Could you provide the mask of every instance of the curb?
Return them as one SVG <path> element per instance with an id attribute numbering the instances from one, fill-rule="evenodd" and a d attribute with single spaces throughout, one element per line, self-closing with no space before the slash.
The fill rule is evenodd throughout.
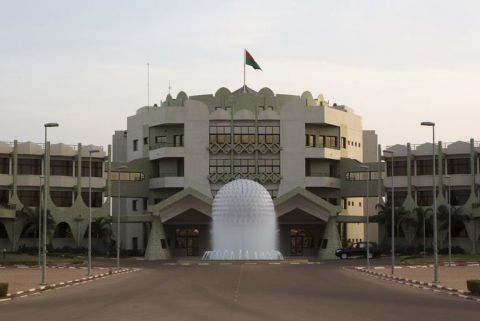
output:
<path id="1" fill-rule="evenodd" d="M 3 298 L 0 298 L 0 302 L 9 301 L 18 298 L 22 298 L 26 297 L 30 295 L 35 295 L 39 294 L 43 292 L 47 292 L 52 290 L 62 288 L 66 288 L 72 286 L 76 286 L 97 280 L 119 275 L 121 274 L 134 272 L 141 271 L 137 268 L 124 268 L 122 269 L 113 271 L 110 273 L 103 273 L 72 280 L 61 282 L 57 284 L 53 283 L 26 290 L 18 291 L 14 293 L 7 293 L 7 296 Z"/>
<path id="2" fill-rule="evenodd" d="M 390 281 L 395 283 L 409 286 L 417 288 L 431 291 L 437 293 L 443 293 L 452 296 L 456 296 L 461 298 L 467 300 L 474 302 L 480 302 L 480 297 L 471 296 L 469 292 L 457 289 L 446 287 L 442 285 L 429 282 L 424 282 L 420 281 L 391 275 L 374 271 L 369 271 L 364 268 L 366 267 L 356 267 L 352 269 L 366 274 L 369 276 L 374 277 L 378 279 Z"/>

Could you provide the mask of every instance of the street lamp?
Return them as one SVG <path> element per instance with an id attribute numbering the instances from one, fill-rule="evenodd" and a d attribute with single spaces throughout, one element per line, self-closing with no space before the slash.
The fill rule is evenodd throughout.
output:
<path id="1" fill-rule="evenodd" d="M 117 242 L 116 246 L 117 264 L 117 269 L 121 268 L 120 267 L 120 215 L 121 211 L 120 209 L 121 205 L 120 198 L 120 185 L 121 179 L 120 174 L 122 170 L 127 169 L 128 169 L 128 166 L 124 165 L 117 167 L 118 173 L 118 199 L 117 220 Z"/>
<path id="2" fill-rule="evenodd" d="M 370 174 L 369 170 L 369 166 L 365 165 L 361 165 L 360 168 L 365 169 L 367 172 L 366 187 L 366 197 L 365 201 L 366 215 L 366 228 L 365 235 L 366 245 L 366 249 L 367 269 L 371 268 L 370 267 L 370 253 L 369 246 L 370 248 L 369 235 L 369 186 Z"/>
<path id="3" fill-rule="evenodd" d="M 391 157 L 391 272 L 392 276 L 394 274 L 395 262 L 395 233 L 394 235 L 395 227 L 394 217 L 395 213 L 394 192 L 394 152 L 389 150 L 384 150 L 383 153 L 385 154 L 389 154 Z"/>
<path id="4" fill-rule="evenodd" d="M 452 247 L 451 238 L 452 231 L 451 230 L 451 194 L 450 190 L 451 182 L 451 177 L 445 174 L 444 179 L 446 179 L 448 183 L 447 186 L 447 193 L 448 213 L 448 250 L 449 262 L 449 266 L 451 266 L 452 262 L 451 255 L 451 251 Z"/>
<path id="5" fill-rule="evenodd" d="M 90 276 L 91 274 L 91 262 L 92 242 L 92 230 L 91 232 L 92 224 L 92 215 L 91 206 L 92 204 L 91 189 L 92 165 L 92 154 L 100 152 L 100 150 L 96 149 L 92 150 L 89 150 L 89 221 L 88 232 L 89 230 L 88 237 L 88 266 L 87 275 Z"/>
<path id="6" fill-rule="evenodd" d="M 45 281 L 46 273 L 47 251 L 46 247 L 47 233 L 47 206 L 48 208 L 47 199 L 47 185 L 49 174 L 49 166 L 50 168 L 49 160 L 47 164 L 47 129 L 51 127 L 57 127 L 60 125 L 57 123 L 47 123 L 43 125 L 45 129 L 44 142 L 44 179 L 45 177 L 44 184 L 44 203 L 43 228 L 43 233 L 42 260 L 43 258 L 42 266 L 42 270 L 41 285 L 46 285 L 46 279 Z"/>
<path id="7" fill-rule="evenodd" d="M 42 263 L 41 256 L 41 252 L 42 244 L 41 240 L 42 240 L 41 236 L 42 232 L 42 214 L 41 216 L 42 210 L 42 179 L 44 179 L 43 175 L 42 174 L 39 178 L 39 197 L 38 218 L 38 263 L 39 269 L 41 266 L 41 261 Z"/>
<path id="8" fill-rule="evenodd" d="M 434 282 L 438 284 L 438 244 L 437 221 L 437 215 L 436 192 L 436 167 L 435 144 L 435 123 L 431 122 L 422 122 L 421 125 L 426 126 L 432 127 L 432 133 L 433 137 L 432 146 L 433 171 L 433 185 L 432 190 L 433 188 L 433 216 L 434 214 L 433 223 L 433 233 L 434 241 L 433 239 L 434 259 Z"/>

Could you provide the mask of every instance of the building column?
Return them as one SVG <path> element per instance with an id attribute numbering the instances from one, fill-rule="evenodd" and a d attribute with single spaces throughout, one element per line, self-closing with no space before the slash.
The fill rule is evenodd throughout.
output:
<path id="1" fill-rule="evenodd" d="M 342 246 L 337 226 L 337 219 L 335 214 L 330 216 L 326 225 L 322 239 L 327 240 L 327 244 L 325 248 L 319 248 L 318 258 L 321 260 L 329 260 L 336 259 L 335 250 L 341 248 Z"/>
<path id="2" fill-rule="evenodd" d="M 152 226 L 149 237 L 147 247 L 145 253 L 145 260 L 167 260 L 171 258 L 170 251 L 167 241 L 166 236 L 164 229 L 163 224 L 159 215 L 152 215 Z"/>

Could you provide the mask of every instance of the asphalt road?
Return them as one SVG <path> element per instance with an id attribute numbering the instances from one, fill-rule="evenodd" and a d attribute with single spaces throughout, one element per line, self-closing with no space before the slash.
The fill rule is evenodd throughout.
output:
<path id="1" fill-rule="evenodd" d="M 480 304 L 460 299 L 370 278 L 356 272 L 342 269 L 340 263 L 316 265 L 217 265 L 200 266 L 196 264 L 187 266 L 167 266 L 149 264 L 142 271 L 105 279 L 78 286 L 66 288 L 7 302 L 0 302 L 0 320 L 64 321 L 89 320 L 115 321 L 126 320 L 164 320 L 169 321 L 192 320 L 198 321 L 277 320 L 293 321 L 302 320 L 397 320 L 401 321 L 412 320 L 480 320 Z"/>

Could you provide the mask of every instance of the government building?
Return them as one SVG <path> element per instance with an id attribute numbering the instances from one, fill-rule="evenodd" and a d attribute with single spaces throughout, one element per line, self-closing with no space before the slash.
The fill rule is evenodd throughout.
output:
<path id="1" fill-rule="evenodd" d="M 120 245 L 125 254 L 144 255 L 148 259 L 166 259 L 185 256 L 200 257 L 211 248 L 212 205 L 215 195 L 224 184 L 236 179 L 250 179 L 262 184 L 272 196 L 278 223 L 277 235 L 281 254 L 286 257 L 299 256 L 331 259 L 335 249 L 353 242 L 365 240 L 366 215 L 374 216 L 369 226 L 369 237 L 388 248 L 391 236 L 388 219 L 393 185 L 396 210 L 396 241 L 400 252 L 418 252 L 432 247 L 432 143 L 387 146 L 388 155 L 383 153 L 374 130 L 364 130 L 361 117 L 348 107 L 328 101 L 307 91 L 299 95 L 277 94 L 267 87 L 255 92 L 246 86 L 234 92 L 222 87 L 213 94 L 189 96 L 181 91 L 174 99 L 170 94 L 158 105 L 142 107 L 127 119 L 126 128 L 114 132 L 112 146 L 76 145 L 24 142 L 0 142 L 0 249 L 14 250 L 38 247 L 38 211 L 48 206 L 48 244 L 55 249 L 85 248 L 87 244 L 90 186 L 92 192 L 93 248 L 102 253 L 110 251 L 97 232 L 113 219 L 113 239 L 120 223 Z M 437 199 L 439 215 L 439 248 L 445 250 L 448 237 L 446 219 L 450 209 L 452 216 L 452 244 L 465 252 L 478 252 L 480 231 L 480 143 L 472 140 L 449 143 L 440 142 L 435 146 Z M 42 203 L 46 192 L 47 204 Z M 47 174 L 44 169 L 45 161 L 48 166 Z"/>
<path id="2" fill-rule="evenodd" d="M 377 137 L 375 132 L 363 130 L 361 117 L 345 106 L 330 103 L 321 96 L 314 98 L 308 90 L 300 95 L 275 94 L 269 87 L 256 91 L 246 87 L 233 92 L 222 87 L 213 94 L 189 96 L 182 91 L 174 98 L 169 95 L 160 105 L 143 107 L 127 119 L 127 129 L 116 131 L 113 137 L 113 175 L 125 176 L 125 180 L 120 180 L 120 201 L 113 199 L 113 217 L 117 215 L 120 206 L 123 247 L 136 252 L 146 251 L 146 258 L 164 258 L 202 255 L 211 246 L 210 239 L 212 200 L 219 189 L 228 182 L 240 178 L 255 180 L 265 187 L 273 199 L 277 215 L 279 248 L 284 256 L 300 256 L 331 257 L 334 249 L 341 246 L 341 240 L 362 240 L 364 236 L 363 213 L 368 202 L 372 215 L 381 190 L 382 165 L 378 163 Z M 371 237 L 376 238 L 376 224 L 372 224 Z M 365 201 L 367 184 L 370 192 L 369 202 Z M 139 180 L 130 180 L 130 175 L 135 175 Z M 115 197 L 116 188 L 111 190 Z"/>

